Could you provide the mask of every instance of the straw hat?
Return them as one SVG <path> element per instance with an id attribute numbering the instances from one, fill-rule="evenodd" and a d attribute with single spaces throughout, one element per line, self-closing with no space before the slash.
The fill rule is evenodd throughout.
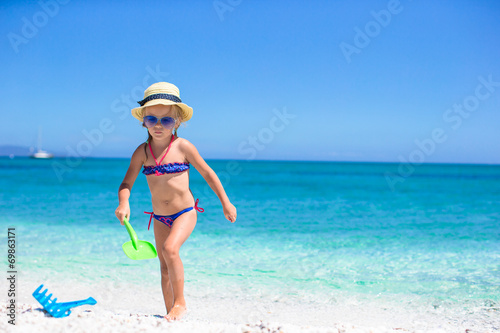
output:
<path id="1" fill-rule="evenodd" d="M 138 120 L 143 121 L 143 111 L 145 107 L 162 104 L 163 105 L 177 105 L 181 110 L 181 121 L 187 121 L 192 117 L 193 109 L 182 102 L 180 98 L 179 89 L 173 84 L 165 82 L 159 82 L 153 84 L 146 89 L 144 93 L 144 99 L 138 102 L 140 106 L 131 110 L 132 115 Z"/>

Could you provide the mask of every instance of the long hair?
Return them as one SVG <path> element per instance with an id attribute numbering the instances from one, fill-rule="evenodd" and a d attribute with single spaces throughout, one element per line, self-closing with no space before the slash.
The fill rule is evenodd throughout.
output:
<path id="1" fill-rule="evenodd" d="M 148 138 L 146 142 L 148 143 L 145 145 L 144 144 L 144 149 L 146 156 L 146 160 L 148 157 L 147 150 L 146 148 L 147 144 L 151 144 L 150 143 L 152 140 L 153 139 L 150 133 L 149 132 L 148 130 Z"/>

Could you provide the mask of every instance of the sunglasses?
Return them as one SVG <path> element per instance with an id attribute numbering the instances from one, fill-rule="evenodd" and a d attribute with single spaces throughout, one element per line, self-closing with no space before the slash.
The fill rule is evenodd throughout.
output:
<path id="1" fill-rule="evenodd" d="M 175 123 L 175 119 L 171 117 L 165 117 L 158 119 L 158 118 L 154 116 L 149 115 L 143 117 L 143 123 L 145 127 L 150 128 L 154 127 L 158 122 L 159 121 L 160 121 L 162 126 L 166 129 L 171 129 L 174 127 Z"/>

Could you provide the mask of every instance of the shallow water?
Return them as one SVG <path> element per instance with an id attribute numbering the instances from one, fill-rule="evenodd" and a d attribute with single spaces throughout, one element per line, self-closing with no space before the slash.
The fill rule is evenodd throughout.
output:
<path id="1" fill-rule="evenodd" d="M 206 213 L 199 214 L 196 229 L 181 250 L 186 276 L 186 292 L 197 297 L 257 299 L 284 304 L 302 303 L 317 306 L 359 310 L 360 317 L 368 315 L 367 307 L 392 310 L 412 319 L 416 313 L 429 317 L 442 315 L 450 321 L 470 321 L 487 328 L 498 324 L 500 291 L 500 166 L 462 165 L 422 165 L 392 189 L 386 178 L 388 173 L 398 174 L 398 164 L 302 162 L 207 161 L 219 175 L 231 200 L 238 209 L 238 221 L 234 225 L 225 220 L 218 200 L 195 170 L 191 169 L 191 188 Z M 128 166 L 127 159 L 88 159 L 58 175 L 53 163 L 65 164 L 65 160 L 2 159 L 0 221 L 5 233 L 7 226 L 15 226 L 18 245 L 18 268 L 24 280 L 55 285 L 60 281 L 84 281 L 106 289 L 109 283 L 128 283 L 140 285 L 155 293 L 159 292 L 159 269 L 157 260 L 131 261 L 122 253 L 121 244 L 128 240 L 128 234 L 114 216 L 117 200 L 117 190 Z M 154 243 L 153 232 L 146 229 L 149 217 L 142 212 L 151 210 L 150 197 L 145 178 L 141 173 L 134 186 L 131 198 L 131 222 L 140 238 Z"/>

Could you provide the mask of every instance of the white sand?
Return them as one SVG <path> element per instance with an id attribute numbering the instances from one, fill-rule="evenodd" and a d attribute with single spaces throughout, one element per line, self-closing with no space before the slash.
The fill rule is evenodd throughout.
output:
<path id="1" fill-rule="evenodd" d="M 269 322 L 240 323 L 242 324 L 213 321 L 209 319 L 194 319 L 192 315 L 187 315 L 181 322 L 169 323 L 159 315 L 155 315 L 139 313 L 123 313 L 106 310 L 98 307 L 84 306 L 75 308 L 69 316 L 64 318 L 53 318 L 46 314 L 37 303 L 19 305 L 16 327 L 6 324 L 5 306 L 1 311 L 2 322 L 0 328 L 1 332 L 135 332 L 183 332 L 187 333 L 198 332 L 229 332 L 233 333 L 254 332 L 333 332 L 337 333 L 344 332 L 417 332 L 399 328 L 373 327 L 373 328 L 337 323 L 327 327 Z M 433 330 L 433 332 L 447 332 L 444 330 Z"/>
<path id="2" fill-rule="evenodd" d="M 0 332 L 143 332 L 229 332 L 233 333 L 254 332 L 281 332 L 362 333 L 375 333 L 390 332 L 395 333 L 412 332 L 416 333 L 431 332 L 440 333 L 447 332 L 482 333 L 493 332 L 493 330 L 486 331 L 471 329 L 466 330 L 451 326 L 438 328 L 423 328 L 427 326 L 424 322 L 421 329 L 398 327 L 386 327 L 379 325 L 365 326 L 354 324 L 335 322 L 325 326 L 310 324 L 309 325 L 297 323 L 297 319 L 311 315 L 314 320 L 317 315 L 306 309 L 305 313 L 293 315 L 287 308 L 277 314 L 275 320 L 256 321 L 234 320 L 224 317 L 209 308 L 197 308 L 197 302 L 192 302 L 192 309 L 180 322 L 170 323 L 159 314 L 150 314 L 132 311 L 109 310 L 97 305 L 93 306 L 81 306 L 73 309 L 69 317 L 61 318 L 54 318 L 43 311 L 37 302 L 19 304 L 15 327 L 7 323 L 6 309 L 3 305 L 0 314 L 1 321 L 0 326 Z M 238 311 L 238 307 L 246 308 L 246 305 L 237 305 L 225 313 L 231 315 Z M 330 321 L 331 315 L 321 313 L 324 319 L 318 321 Z M 244 318 L 246 314 L 241 313 L 234 317 Z M 275 307 L 273 311 L 280 311 L 279 307 Z M 218 319 L 210 319 L 214 316 Z M 268 316 L 272 318 L 272 313 Z"/>
<path id="3" fill-rule="evenodd" d="M 62 302 L 84 299 L 91 296 L 97 300 L 97 304 L 93 306 L 86 305 L 74 308 L 70 316 L 63 318 L 54 318 L 44 312 L 41 307 L 30 294 L 38 285 L 34 283 L 21 283 L 17 304 L 18 308 L 15 327 L 7 323 L 6 306 L 2 305 L 0 312 L 0 332 L 184 332 L 229 332 L 233 333 L 252 332 L 331 332 L 339 333 L 376 332 L 415 332 L 492 333 L 500 324 L 498 313 L 491 313 L 491 317 L 459 320 L 447 311 L 443 312 L 413 311 L 403 307 L 388 309 L 378 305 L 379 299 L 370 304 L 353 302 L 348 303 L 327 304 L 304 299 L 303 305 L 284 299 L 275 299 L 267 295 L 251 296 L 240 293 L 232 297 L 220 297 L 208 291 L 190 289 L 186 296 L 189 312 L 180 322 L 170 323 L 162 317 L 165 313 L 162 297 L 158 287 L 130 285 L 121 284 L 108 281 L 98 285 L 86 283 L 62 282 L 48 284 L 49 292 L 54 294 Z"/>

